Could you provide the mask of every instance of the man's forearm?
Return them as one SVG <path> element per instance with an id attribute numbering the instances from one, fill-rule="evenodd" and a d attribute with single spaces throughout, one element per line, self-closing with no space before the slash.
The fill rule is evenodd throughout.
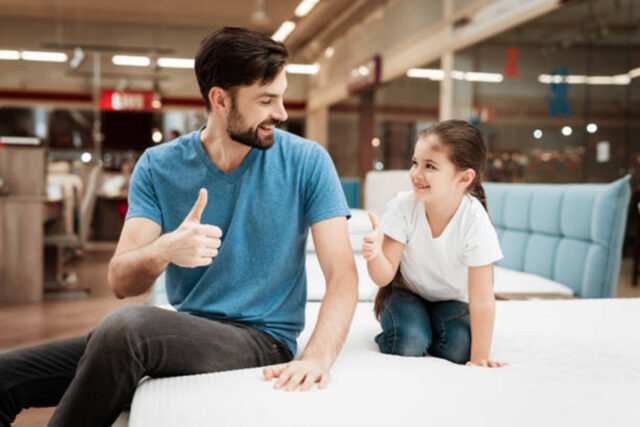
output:
<path id="1" fill-rule="evenodd" d="M 321 306 L 315 330 L 301 358 L 319 360 L 329 370 L 340 350 L 348 333 L 357 301 L 357 274 L 335 279 L 336 283 L 328 283 L 326 294 Z"/>
<path id="2" fill-rule="evenodd" d="M 116 297 L 121 298 L 139 295 L 143 293 L 152 285 L 155 280 L 166 268 L 168 264 L 165 254 L 163 236 L 161 236 L 153 242 L 145 246 L 113 257 L 109 264 L 108 273 L 108 279 L 109 285 Z"/>

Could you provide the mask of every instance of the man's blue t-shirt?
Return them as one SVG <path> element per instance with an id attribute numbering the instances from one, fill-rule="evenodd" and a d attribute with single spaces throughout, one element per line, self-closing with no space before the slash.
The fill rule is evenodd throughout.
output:
<path id="1" fill-rule="evenodd" d="M 218 226 L 223 232 L 221 247 L 210 266 L 186 269 L 170 263 L 166 272 L 166 286 L 169 302 L 179 311 L 212 319 L 239 322 L 266 332 L 285 344 L 295 356 L 297 347 L 296 339 L 303 328 L 306 299 L 305 249 L 309 226 L 325 219 L 350 214 L 335 168 L 327 151 L 316 143 L 275 128 L 273 146 L 267 150 L 251 149 L 239 166 L 231 173 L 222 172 L 207 155 L 199 138 L 200 130 L 185 135 L 171 142 L 146 150 L 137 163 L 131 178 L 127 218 L 145 217 L 161 225 L 163 233 L 172 232 L 181 224 L 195 203 L 200 187 L 208 190 L 208 202 L 200 222 Z"/>

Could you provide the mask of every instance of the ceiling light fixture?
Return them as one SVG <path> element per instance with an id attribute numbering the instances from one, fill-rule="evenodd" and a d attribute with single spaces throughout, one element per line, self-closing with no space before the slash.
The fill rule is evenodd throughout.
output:
<path id="1" fill-rule="evenodd" d="M 158 66 L 165 68 L 174 68 L 189 69 L 193 69 L 195 63 L 194 59 L 180 58 L 159 57 L 157 61 Z"/>
<path id="2" fill-rule="evenodd" d="M 0 50 L 0 59 L 3 60 L 16 60 L 20 59 L 20 52 L 15 50 Z"/>
<path id="3" fill-rule="evenodd" d="M 67 54 L 59 52 L 32 51 L 22 51 L 20 56 L 24 60 L 31 61 L 54 62 L 66 62 L 68 58 Z"/>
<path id="4" fill-rule="evenodd" d="M 145 56 L 118 55 L 114 55 L 112 58 L 112 62 L 116 65 L 127 66 L 134 66 L 145 67 L 150 65 L 150 61 L 149 57 Z"/>
<path id="5" fill-rule="evenodd" d="M 306 16 L 315 6 L 319 1 L 320 0 L 302 0 L 301 2 L 296 8 L 294 12 L 295 16 L 300 18 Z"/>
<path id="6" fill-rule="evenodd" d="M 471 82 L 478 82 L 497 83 L 501 82 L 505 79 L 501 73 L 475 72 L 470 71 L 466 72 L 455 70 L 451 72 L 454 80 L 463 80 Z M 413 68 L 408 70 L 406 76 L 414 78 L 423 78 L 438 81 L 444 80 L 444 71 L 439 69 L 427 69 Z"/>
<path id="7" fill-rule="evenodd" d="M 319 65 L 316 63 L 312 64 L 287 64 L 285 69 L 287 73 L 294 74 L 306 74 L 311 75 L 316 74 L 319 70 Z"/>
<path id="8" fill-rule="evenodd" d="M 275 33 L 273 34 L 272 39 L 276 41 L 283 42 L 291 33 L 295 29 L 296 25 L 293 21 L 284 21 Z"/>

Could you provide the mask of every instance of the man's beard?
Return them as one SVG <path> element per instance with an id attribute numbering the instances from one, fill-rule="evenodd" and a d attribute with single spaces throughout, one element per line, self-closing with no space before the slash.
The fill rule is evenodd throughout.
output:
<path id="1" fill-rule="evenodd" d="M 259 126 L 264 125 L 272 125 L 277 126 L 281 121 L 271 119 L 262 122 L 254 128 L 249 127 L 243 131 L 239 129 L 242 125 L 243 121 L 243 117 L 237 110 L 235 106 L 235 102 L 232 102 L 232 106 L 226 130 L 230 138 L 244 145 L 262 150 L 266 150 L 273 146 L 274 142 L 274 135 L 273 131 L 263 138 L 260 138 L 259 133 Z"/>

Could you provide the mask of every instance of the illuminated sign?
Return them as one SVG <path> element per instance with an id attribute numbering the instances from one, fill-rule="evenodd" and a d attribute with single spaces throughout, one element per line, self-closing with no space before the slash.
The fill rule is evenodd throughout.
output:
<path id="1" fill-rule="evenodd" d="M 106 89 L 101 92 L 100 107 L 102 110 L 113 111 L 152 111 L 160 109 L 162 105 L 158 94 L 152 91 L 119 91 Z"/>

